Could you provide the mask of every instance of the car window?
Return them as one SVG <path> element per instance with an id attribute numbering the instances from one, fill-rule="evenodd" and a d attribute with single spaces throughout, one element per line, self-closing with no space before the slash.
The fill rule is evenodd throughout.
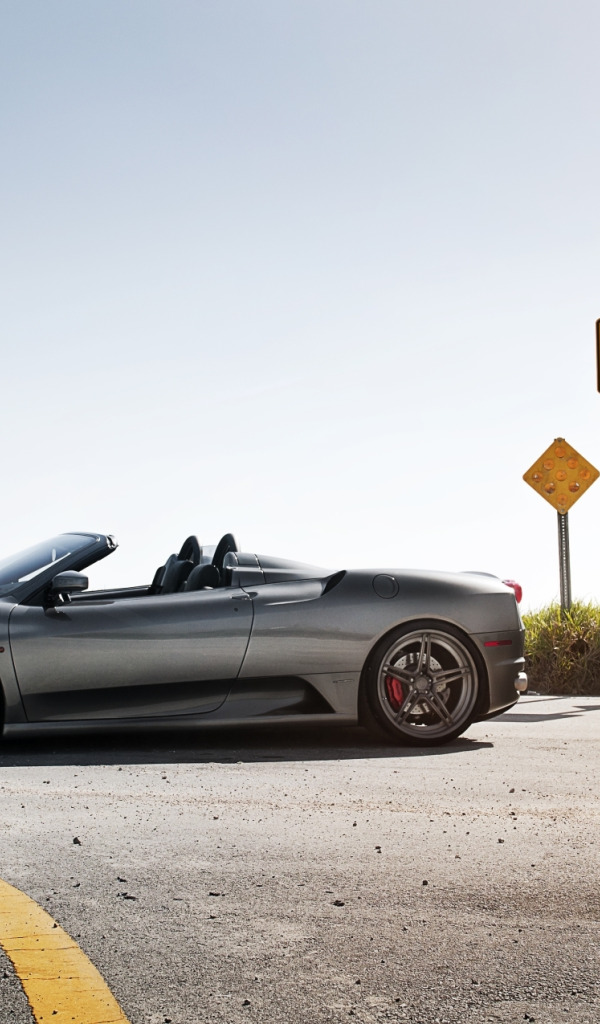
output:
<path id="1" fill-rule="evenodd" d="M 62 534 L 0 560 L 0 593 L 7 593 L 22 583 L 31 580 L 55 563 L 59 563 L 65 558 L 92 545 L 96 542 L 96 538 L 90 535 Z"/>

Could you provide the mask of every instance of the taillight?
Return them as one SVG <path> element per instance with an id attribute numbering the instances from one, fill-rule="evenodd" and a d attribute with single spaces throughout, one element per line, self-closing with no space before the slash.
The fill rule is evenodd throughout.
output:
<path id="1" fill-rule="evenodd" d="M 503 581 L 503 583 L 513 589 L 517 603 L 520 603 L 522 599 L 522 588 L 520 584 L 513 580 L 508 579 Z"/>

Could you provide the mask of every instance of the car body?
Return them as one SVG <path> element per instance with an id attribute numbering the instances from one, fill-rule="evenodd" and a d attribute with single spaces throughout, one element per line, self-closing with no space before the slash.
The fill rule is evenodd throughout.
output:
<path id="1" fill-rule="evenodd" d="M 388 741 L 425 745 L 447 742 L 464 732 L 473 721 L 492 716 L 513 705 L 524 688 L 523 627 L 513 587 L 488 574 L 380 569 L 331 571 L 282 559 L 241 552 L 232 534 L 226 534 L 214 548 L 203 549 L 193 535 L 155 571 L 151 585 L 89 592 L 83 570 L 116 549 L 113 536 L 95 533 L 65 533 L 0 562 L 0 686 L 4 736 L 39 735 L 50 733 L 253 722 L 360 722 Z"/>

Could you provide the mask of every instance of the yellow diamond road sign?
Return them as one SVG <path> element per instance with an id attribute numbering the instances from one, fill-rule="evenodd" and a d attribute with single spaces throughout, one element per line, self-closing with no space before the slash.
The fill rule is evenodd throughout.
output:
<path id="1" fill-rule="evenodd" d="M 565 514 L 579 498 L 596 480 L 600 474 L 594 466 L 588 462 L 562 438 L 557 438 L 524 475 L 523 479 L 560 513 Z"/>

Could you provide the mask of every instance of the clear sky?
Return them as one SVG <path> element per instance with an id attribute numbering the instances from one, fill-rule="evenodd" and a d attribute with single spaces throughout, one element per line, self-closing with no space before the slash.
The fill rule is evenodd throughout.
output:
<path id="1" fill-rule="evenodd" d="M 0 36 L 1 225 L 0 272 L 4 442 L 1 522 L 4 554 L 56 532 L 79 528 L 115 533 L 121 546 L 92 576 L 93 586 L 150 582 L 155 569 L 192 532 L 207 544 L 233 530 L 243 550 L 283 555 L 331 567 L 388 566 L 484 570 L 522 582 L 525 606 L 538 607 L 559 594 L 556 513 L 522 481 L 522 473 L 560 435 L 600 468 L 600 398 L 595 389 L 594 322 L 600 315 L 600 6 L 596 0 L 225 0 L 8 0 Z M 600 481 L 570 512 L 573 596 L 600 600 Z"/>

